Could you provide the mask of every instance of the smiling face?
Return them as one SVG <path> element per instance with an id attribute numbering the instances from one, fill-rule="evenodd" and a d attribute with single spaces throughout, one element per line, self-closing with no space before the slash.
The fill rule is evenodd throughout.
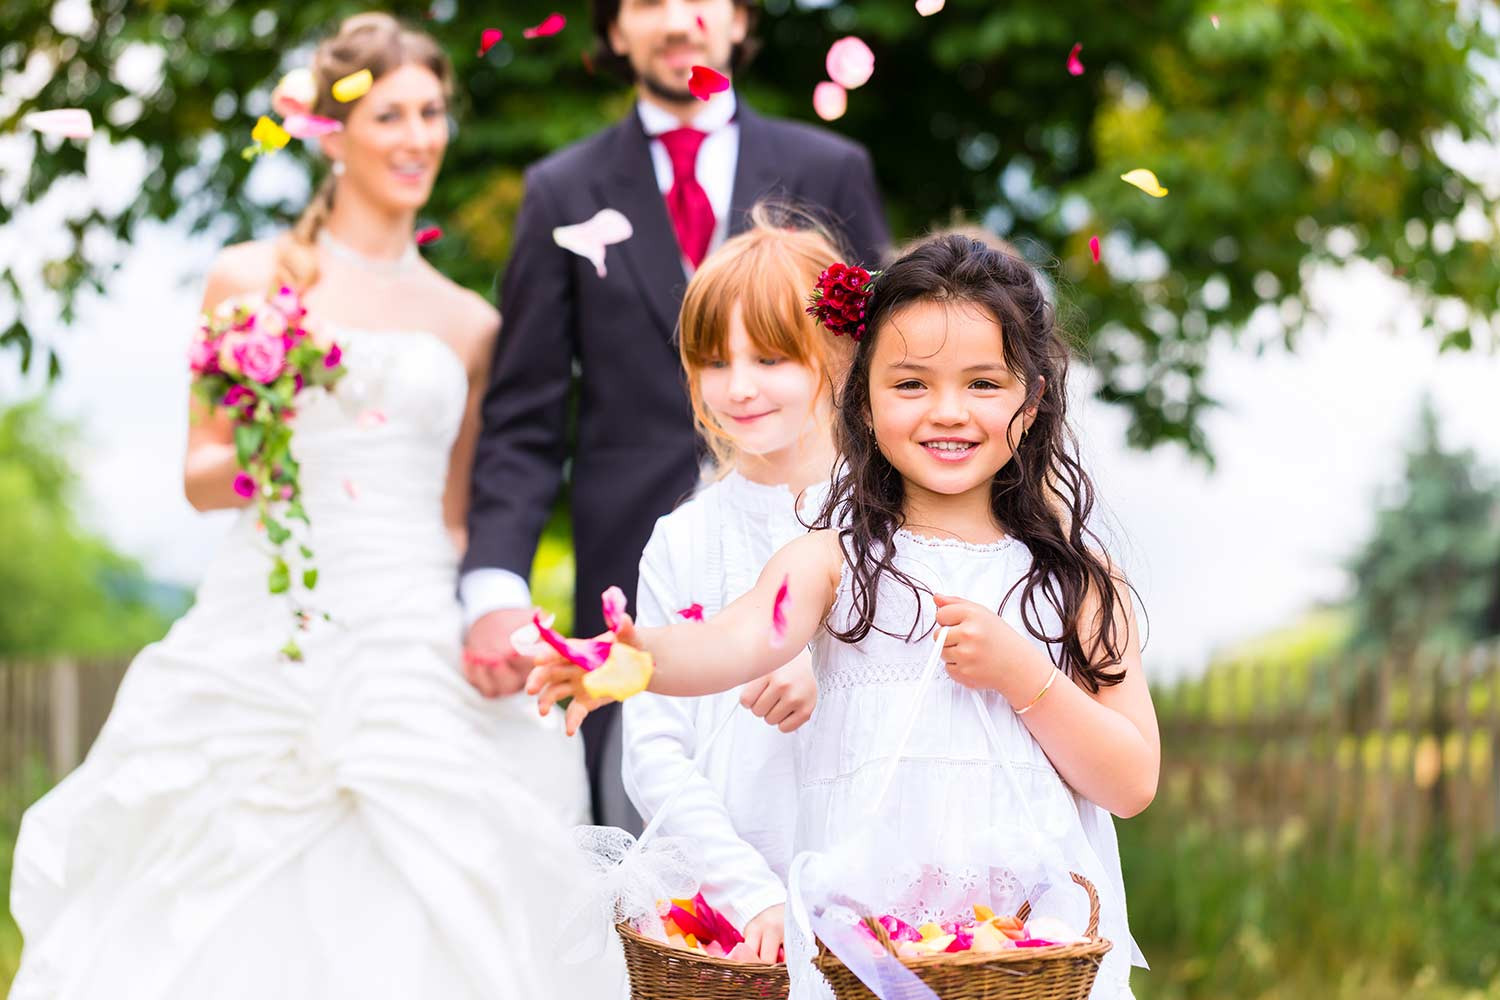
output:
<path id="1" fill-rule="evenodd" d="M 1034 408 L 1019 416 L 1027 397 L 1025 382 L 1006 365 L 1001 328 L 994 317 L 982 308 L 967 302 L 918 301 L 897 310 L 882 324 L 869 361 L 870 422 L 880 451 L 905 480 L 908 499 L 967 497 L 979 490 L 987 497 L 994 475 L 1011 460 L 1024 427 L 1034 414 Z"/>
<path id="2" fill-rule="evenodd" d="M 734 47 L 745 40 L 749 26 L 746 8 L 731 0 L 622 0 L 616 17 L 607 30 L 612 51 L 628 60 L 642 89 L 671 104 L 690 106 L 696 100 L 687 88 L 693 65 L 703 65 L 729 76 Z"/>
<path id="3" fill-rule="evenodd" d="M 442 81 L 426 66 L 408 62 L 379 77 L 348 113 L 344 130 L 322 139 L 325 154 L 346 166 L 339 183 L 358 190 L 365 200 L 393 212 L 415 212 L 427 202 L 440 167 L 448 139 L 447 104 Z"/>
<path id="4" fill-rule="evenodd" d="M 822 379 L 811 368 L 776 352 L 757 347 L 746 328 L 739 303 L 735 303 L 729 319 L 726 356 L 706 360 L 697 373 L 698 389 L 705 409 L 740 454 L 766 458 L 795 449 L 808 439 L 820 410 L 826 410 L 827 393 Z"/>

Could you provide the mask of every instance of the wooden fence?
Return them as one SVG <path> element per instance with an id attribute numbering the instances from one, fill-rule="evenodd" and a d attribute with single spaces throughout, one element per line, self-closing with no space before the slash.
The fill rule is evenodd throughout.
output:
<path id="1" fill-rule="evenodd" d="M 127 665 L 124 661 L 88 662 L 61 660 L 44 663 L 0 663 L 0 789 L 8 792 L 0 800 L 9 815 L 1 818 L 14 821 L 26 804 L 19 793 L 33 783 L 31 777 L 39 768 L 41 781 L 53 781 L 67 774 L 81 761 L 103 725 Z"/>
<path id="2" fill-rule="evenodd" d="M 1450 850 L 1465 864 L 1479 845 L 1500 839 L 1500 644 L 1458 653 L 1417 653 L 1407 657 L 1356 658 L 1302 667 L 1253 662 L 1216 667 L 1200 678 L 1155 692 L 1163 739 L 1163 770 L 1159 799 L 1226 832 L 1252 831 L 1274 838 L 1323 838 L 1329 850 L 1345 850 L 1351 843 L 1408 864 L 1432 847 Z"/>

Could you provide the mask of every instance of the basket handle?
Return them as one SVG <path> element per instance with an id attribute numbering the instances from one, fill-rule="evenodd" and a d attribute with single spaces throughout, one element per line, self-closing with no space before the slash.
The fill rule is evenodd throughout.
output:
<path id="1" fill-rule="evenodd" d="M 1099 923 L 1101 904 L 1095 887 L 1091 881 L 1079 873 L 1071 872 L 1072 880 L 1084 889 L 1087 894 L 1090 904 L 1090 913 L 1086 930 L 1085 936 L 1097 939 Z M 1016 918 L 1024 923 L 1028 920 L 1031 913 L 1031 904 L 1029 900 L 1023 902 L 1016 914 Z"/>

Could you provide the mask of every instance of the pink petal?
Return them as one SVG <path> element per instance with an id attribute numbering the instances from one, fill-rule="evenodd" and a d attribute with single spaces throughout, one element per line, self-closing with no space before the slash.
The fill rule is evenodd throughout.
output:
<path id="1" fill-rule="evenodd" d="M 436 226 L 419 229 L 414 235 L 414 240 L 418 246 L 424 246 L 434 242 L 442 238 L 443 232 L 441 228 Z"/>
<path id="2" fill-rule="evenodd" d="M 686 934 L 691 934 L 699 940 L 700 944 L 705 944 L 714 938 L 713 932 L 709 925 L 678 905 L 673 904 L 669 913 L 669 918 Z"/>
<path id="3" fill-rule="evenodd" d="M 789 576 L 784 576 L 773 603 L 771 633 L 771 644 L 773 648 L 780 647 L 785 641 L 788 624 L 785 610 L 789 595 Z"/>
<path id="4" fill-rule="evenodd" d="M 1047 940 L 1029 938 L 1015 941 L 1014 946 L 1018 948 L 1032 948 L 1053 947 L 1057 943 Z"/>
<path id="5" fill-rule="evenodd" d="M 302 113 L 294 113 L 284 118 L 283 127 L 293 138 L 304 139 L 315 138 L 341 131 L 344 127 L 341 121 L 320 116 Z"/>
<path id="6" fill-rule="evenodd" d="M 825 62 L 830 80 L 848 90 L 856 89 L 866 83 L 872 77 L 874 66 L 874 54 L 867 44 L 856 36 L 847 36 L 833 43 L 827 54 Z"/>
<path id="7" fill-rule="evenodd" d="M 824 80 L 815 87 L 813 95 L 813 105 L 816 113 L 825 121 L 833 121 L 843 116 L 847 110 L 847 91 L 839 84 Z"/>
<path id="8" fill-rule="evenodd" d="M 357 425 L 363 428 L 367 428 L 382 425 L 386 422 L 386 417 L 383 412 L 377 409 L 370 409 L 362 412 L 356 419 Z"/>
<path id="9" fill-rule="evenodd" d="M 695 602 L 686 608 L 678 610 L 676 614 L 688 621 L 695 621 L 700 622 L 704 621 L 704 610 L 702 605 Z"/>
<path id="10" fill-rule="evenodd" d="M 523 37 L 531 39 L 556 35 L 566 27 L 566 19 L 561 13 L 552 13 L 539 24 L 523 30 Z"/>
<path id="11" fill-rule="evenodd" d="M 622 617 L 625 613 L 627 602 L 623 591 L 617 586 L 611 586 L 603 592 L 601 598 L 603 609 L 603 615 L 607 628 L 612 632 L 617 632 L 623 623 Z"/>
<path id="12" fill-rule="evenodd" d="M 1220 26 L 1220 22 L 1219 18 L 1217 14 L 1212 14 L 1210 18 L 1212 25 L 1216 31 Z"/>
<path id="13" fill-rule="evenodd" d="M 691 94 L 700 100 L 707 101 L 716 93 L 728 90 L 731 85 L 730 80 L 722 74 L 708 67 L 696 65 L 692 67 L 692 74 L 689 81 L 688 88 Z"/>
<path id="14" fill-rule="evenodd" d="M 1092 236 L 1089 241 L 1089 247 L 1094 263 L 1099 263 L 1100 257 L 1100 239 L 1096 236 Z"/>
<path id="15" fill-rule="evenodd" d="M 254 496 L 256 490 L 254 481 L 247 473 L 241 472 L 236 475 L 233 483 L 233 487 L 235 492 L 242 497 L 246 498 L 250 498 Z"/>
<path id="16" fill-rule="evenodd" d="M 71 139 L 89 139 L 93 133 L 93 125 L 89 111 L 83 109 L 69 108 L 27 113 L 21 120 L 21 125 L 40 133 L 59 136 Z"/>
<path id="17" fill-rule="evenodd" d="M 945 0 L 917 0 L 915 7 L 917 12 L 924 17 L 928 17 L 941 11 L 945 5 Z"/>
<path id="18" fill-rule="evenodd" d="M 603 641 L 570 641 L 549 626 L 543 623 L 539 615 L 534 612 L 532 624 L 536 627 L 541 640 L 565 658 L 585 671 L 591 671 L 598 668 L 608 657 L 611 643 Z"/>
<path id="19" fill-rule="evenodd" d="M 354 500 L 358 500 L 358 491 L 356 486 L 353 481 L 346 479 L 341 483 L 349 499 Z"/>
<path id="20" fill-rule="evenodd" d="M 917 929 L 898 918 L 891 915 L 885 915 L 878 919 L 892 940 L 901 941 L 918 941 L 922 940 L 921 934 Z"/>
<path id="21" fill-rule="evenodd" d="M 1081 50 L 1081 43 L 1076 43 L 1072 48 L 1069 55 L 1067 63 L 1067 69 L 1070 75 L 1076 76 L 1080 76 L 1084 74 L 1085 68 L 1079 58 Z"/>
<path id="22" fill-rule="evenodd" d="M 602 278 L 606 275 L 605 262 L 605 247 L 622 242 L 632 237 L 633 229 L 629 220 L 617 210 L 607 208 L 601 210 L 587 221 L 568 226 L 557 227 L 553 231 L 554 242 L 560 247 L 587 259 L 594 264 L 598 276 Z"/>
<path id="23" fill-rule="evenodd" d="M 478 50 L 478 56 L 483 57 L 492 47 L 503 39 L 503 33 L 500 29 L 488 28 L 481 31 L 481 37 L 480 46 Z"/>
<path id="24" fill-rule="evenodd" d="M 700 15 L 696 17 L 696 23 L 699 30 L 705 32 L 707 31 L 706 25 L 702 16 Z"/>
<path id="25" fill-rule="evenodd" d="M 958 930 L 954 939 L 945 950 L 946 953 L 953 953 L 967 951 L 971 950 L 973 941 L 972 931 Z"/>

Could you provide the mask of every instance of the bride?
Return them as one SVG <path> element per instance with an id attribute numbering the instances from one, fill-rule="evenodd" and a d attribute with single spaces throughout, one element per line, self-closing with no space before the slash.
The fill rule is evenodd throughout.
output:
<path id="1" fill-rule="evenodd" d="M 572 824 L 587 821 L 587 788 L 580 749 L 517 698 L 488 701 L 469 686 L 460 670 L 461 618 L 454 594 L 479 405 L 500 320 L 489 303 L 443 278 L 419 256 L 411 236 L 416 213 L 427 200 L 445 150 L 451 69 L 435 42 L 380 13 L 353 17 L 315 51 L 316 114 L 342 120 L 344 129 L 321 140 L 333 170 L 289 235 L 225 249 L 208 278 L 203 307 L 288 284 L 303 291 L 313 336 L 339 343 L 348 372 L 331 393 L 310 392 L 296 419 L 294 443 L 321 581 L 309 601 L 330 616 L 298 635 L 303 663 L 278 658 L 291 619 L 286 599 L 266 593 L 268 556 L 252 510 L 245 510 L 207 569 L 193 609 L 132 663 L 105 729 L 83 765 L 26 813 L 16 851 L 11 905 L 26 942 L 12 1000 L 95 998 L 523 998 L 618 996 L 622 971 L 610 962 L 565 967 L 550 956 L 578 869 L 556 849 Z M 200 510 L 247 506 L 232 486 L 237 468 L 228 424 L 218 415 L 195 413 L 185 467 L 187 498 Z M 332 99 L 330 84 L 367 67 L 375 78 L 368 92 L 347 104 Z"/>

